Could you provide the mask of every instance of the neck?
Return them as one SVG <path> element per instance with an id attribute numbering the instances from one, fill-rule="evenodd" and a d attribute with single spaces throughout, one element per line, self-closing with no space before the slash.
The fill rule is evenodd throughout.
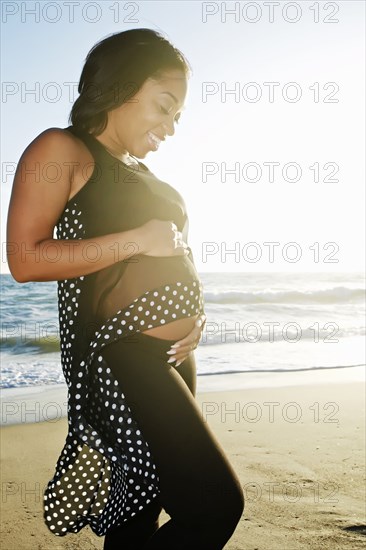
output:
<path id="1" fill-rule="evenodd" d="M 96 136 L 91 132 L 89 132 L 110 154 L 117 159 L 123 163 L 127 165 L 139 165 L 138 161 L 136 159 L 134 160 L 132 156 L 126 151 L 122 153 L 116 151 L 112 149 L 98 137 Z"/>
<path id="2" fill-rule="evenodd" d="M 138 165 L 138 162 L 132 158 L 128 152 L 124 153 L 120 153 L 116 152 L 111 149 L 106 145 L 104 143 L 100 142 L 107 151 L 113 156 L 125 164 L 130 165 Z"/>

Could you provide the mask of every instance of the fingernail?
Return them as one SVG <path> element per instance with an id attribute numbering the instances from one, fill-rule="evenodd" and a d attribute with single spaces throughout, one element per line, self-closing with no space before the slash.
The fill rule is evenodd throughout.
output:
<path id="1" fill-rule="evenodd" d="M 176 350 L 170 350 L 165 353 L 169 354 L 175 354 L 176 352 Z"/>
<path id="2" fill-rule="evenodd" d="M 176 363 L 175 367 L 177 367 L 183 362 L 181 361 L 180 361 Z"/>
<path id="3" fill-rule="evenodd" d="M 175 348 L 180 347 L 180 344 L 177 343 L 173 345 L 172 344 L 171 348 Z"/>
<path id="4" fill-rule="evenodd" d="M 174 357 L 170 358 L 167 362 L 167 363 L 171 363 L 172 362 L 177 360 L 175 359 L 177 358 Z"/>

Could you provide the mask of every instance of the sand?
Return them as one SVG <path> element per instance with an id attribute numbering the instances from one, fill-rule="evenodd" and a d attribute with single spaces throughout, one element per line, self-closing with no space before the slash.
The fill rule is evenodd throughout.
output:
<path id="1" fill-rule="evenodd" d="M 243 516 L 225 550 L 289 550 L 308 549 L 313 550 L 360 549 L 365 547 L 365 410 L 364 385 L 358 368 L 354 381 L 350 381 L 350 370 L 332 369 L 325 372 L 290 373 L 283 377 L 278 373 L 272 387 L 260 387 L 268 377 L 250 379 L 244 375 L 231 375 L 231 380 L 237 380 L 236 390 L 201 392 L 199 383 L 197 398 L 203 417 L 214 431 L 240 478 L 246 500 Z M 98 537 L 87 527 L 77 534 L 57 537 L 50 533 L 43 522 L 42 501 L 43 488 L 52 475 L 67 432 L 67 419 L 56 415 L 53 419 L 49 409 L 50 420 L 28 424 L 6 425 L 1 428 L 2 476 L 2 521 L 1 550 L 103 549 L 103 538 Z M 161 525 L 170 518 L 164 511 L 161 516 Z M 208 383 L 213 389 L 218 382 L 212 378 Z"/>

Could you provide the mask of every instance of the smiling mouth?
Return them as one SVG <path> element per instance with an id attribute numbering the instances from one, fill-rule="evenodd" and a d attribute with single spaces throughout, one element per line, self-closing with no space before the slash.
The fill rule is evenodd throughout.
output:
<path id="1" fill-rule="evenodd" d="M 153 149 L 153 150 L 157 150 L 161 142 L 161 139 L 151 132 L 147 132 L 147 134 L 150 144 Z"/>

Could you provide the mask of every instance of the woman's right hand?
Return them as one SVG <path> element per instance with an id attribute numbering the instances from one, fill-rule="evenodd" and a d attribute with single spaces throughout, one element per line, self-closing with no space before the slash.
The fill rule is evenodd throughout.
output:
<path id="1" fill-rule="evenodd" d="M 189 250 L 188 245 L 183 241 L 182 232 L 178 231 L 176 224 L 172 221 L 165 221 L 156 219 L 152 219 L 138 228 L 140 235 L 139 241 L 140 247 L 140 253 L 149 256 L 166 256 L 189 255 Z"/>

